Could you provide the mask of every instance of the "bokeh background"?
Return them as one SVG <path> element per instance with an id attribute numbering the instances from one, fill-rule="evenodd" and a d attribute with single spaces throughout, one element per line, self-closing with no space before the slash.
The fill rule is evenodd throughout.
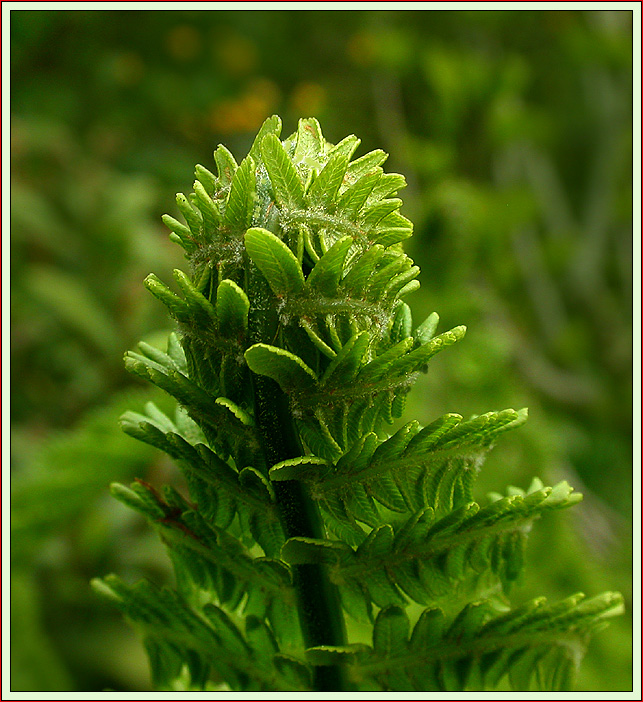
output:
<path id="1" fill-rule="evenodd" d="M 501 442 L 482 469 L 479 493 L 513 484 L 526 486 L 534 474 L 551 483 L 565 478 L 586 496 L 580 507 L 542 519 L 532 534 L 525 577 L 513 599 L 619 589 L 627 597 L 628 613 L 594 638 L 578 682 L 578 690 L 606 691 L 631 689 L 632 359 L 632 12 L 623 11 L 526 10 L 522 11 L 252 11 L 27 10 L 11 12 L 11 176 L 12 632 L 12 690 L 21 691 L 149 690 L 147 663 L 134 633 L 87 586 L 91 577 L 115 571 L 127 578 L 171 579 L 168 562 L 152 531 L 108 495 L 107 484 L 139 476 L 156 483 L 173 479 L 173 467 L 158 453 L 119 432 L 118 415 L 151 399 L 168 402 L 124 372 L 121 354 L 142 338 L 160 344 L 170 328 L 162 306 L 144 291 L 141 280 L 152 270 L 166 281 L 183 260 L 159 221 L 162 213 L 175 214 L 174 192 L 190 190 L 195 162 L 212 168 L 212 150 L 222 141 L 241 159 L 264 118 L 278 112 L 288 135 L 302 116 L 318 116 L 330 142 L 353 132 L 363 139 L 359 154 L 380 146 L 391 154 L 387 168 L 407 175 L 404 212 L 417 226 L 407 250 L 422 268 L 422 288 L 409 299 L 418 319 L 438 310 L 442 330 L 463 322 L 470 329 L 464 342 L 436 358 L 413 394 L 406 416 L 425 423 L 450 410 L 466 415 L 510 407 L 530 407 L 529 424 Z"/>

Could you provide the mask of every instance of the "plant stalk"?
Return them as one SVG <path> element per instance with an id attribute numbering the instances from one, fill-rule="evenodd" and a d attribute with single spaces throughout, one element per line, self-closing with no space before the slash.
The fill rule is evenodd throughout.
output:
<path id="1" fill-rule="evenodd" d="M 345 624 L 338 589 L 330 580 L 325 566 L 320 564 L 292 565 L 293 581 L 297 597 L 299 619 L 306 648 L 323 645 L 342 645 L 346 643 Z M 276 382 L 269 378 L 251 373 L 254 391 L 254 413 L 263 441 L 266 465 L 270 467 L 282 461 L 303 455 L 303 449 L 294 424 L 288 399 Z M 298 481 L 281 481 L 273 483 L 280 518 L 286 537 L 326 538 L 319 510 Z M 246 289 L 250 297 L 249 334 L 251 343 L 273 343 L 279 331 L 279 321 L 272 294 L 265 280 L 251 261 L 246 260 Z M 313 683 L 316 691 L 344 691 L 348 689 L 342 666 L 315 666 Z"/>
<path id="2" fill-rule="evenodd" d="M 325 566 L 320 564 L 292 565 L 294 586 L 297 594 L 298 610 L 305 648 L 322 645 L 342 645 L 346 643 L 345 627 L 338 590 L 330 580 Z M 286 398 L 277 384 L 269 378 L 254 375 L 253 379 L 255 388 L 255 415 L 264 440 L 267 464 L 271 465 L 303 454 L 299 443 Z M 317 507 L 306 493 L 304 487 L 297 481 L 273 482 L 280 517 L 287 538 L 298 537 L 325 538 L 322 521 Z M 316 666 L 314 670 L 314 684 L 316 691 L 343 691 L 347 689 L 342 666 Z"/>

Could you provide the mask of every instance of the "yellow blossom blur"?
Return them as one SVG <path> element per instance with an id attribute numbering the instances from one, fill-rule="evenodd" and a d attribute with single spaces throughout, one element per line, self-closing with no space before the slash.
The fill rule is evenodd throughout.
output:
<path id="1" fill-rule="evenodd" d="M 202 38 L 200 32 L 192 26 L 188 25 L 179 25 L 170 30 L 167 36 L 167 49 L 169 54 L 177 61 L 185 62 L 193 60 L 199 55 L 202 45 Z"/>
<path id="2" fill-rule="evenodd" d="M 279 90 L 275 83 L 266 79 L 259 78 L 249 84 L 243 94 L 236 98 L 227 99 L 213 105 L 210 111 L 209 125 L 214 132 L 223 134 L 240 133 L 256 130 L 261 124 L 274 110 L 279 99 Z"/>
<path id="3" fill-rule="evenodd" d="M 346 47 L 346 52 L 350 60 L 355 64 L 361 66 L 370 66 L 373 62 L 376 56 L 377 42 L 373 34 L 367 31 L 359 31 L 349 37 Z"/>
<path id="4" fill-rule="evenodd" d="M 321 85 L 311 82 L 303 82 L 296 85 L 290 97 L 290 104 L 293 112 L 303 115 L 317 115 L 324 107 L 326 103 L 326 91 Z"/>
<path id="5" fill-rule="evenodd" d="M 140 57 L 135 52 L 126 51 L 120 53 L 114 58 L 112 66 L 112 74 L 115 82 L 123 86 L 128 87 L 139 84 L 143 77 L 145 72 L 145 67 Z"/>
<path id="6" fill-rule="evenodd" d="M 215 38 L 214 43 L 214 52 L 215 58 L 222 71 L 232 76 L 238 77 L 251 73 L 257 65 L 258 59 L 258 55 L 257 48 L 254 43 L 247 38 L 237 34 L 231 34 L 223 38 Z"/>

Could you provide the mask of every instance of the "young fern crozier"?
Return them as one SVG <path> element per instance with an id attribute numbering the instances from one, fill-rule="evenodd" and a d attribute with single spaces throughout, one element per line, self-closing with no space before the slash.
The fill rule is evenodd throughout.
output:
<path id="1" fill-rule="evenodd" d="M 189 486 L 189 497 L 168 486 L 158 489 L 139 480 L 130 487 L 113 485 L 113 495 L 148 518 L 168 549 L 176 574 L 176 589 L 158 588 L 147 582 L 127 585 L 113 575 L 94 582 L 97 589 L 112 598 L 142 634 L 157 689 L 265 691 L 449 691 L 493 689 L 506 675 L 514 689 L 568 689 L 591 632 L 622 607 L 620 595 L 611 592 L 589 600 L 579 594 L 552 605 L 540 598 L 512 610 L 506 596 L 521 571 L 526 537 L 534 521 L 545 512 L 575 504 L 580 498 L 565 482 L 547 488 L 536 478 L 526 490 L 513 487 L 480 503 L 473 498 L 473 484 L 485 454 L 501 434 L 524 423 L 527 411 L 502 410 L 467 419 L 448 413 L 423 428 L 413 420 L 391 434 L 390 425 L 402 415 L 407 392 L 433 355 L 464 337 L 464 326 L 437 334 L 436 313 L 415 327 L 405 297 L 418 287 L 418 269 L 400 246 L 412 233 L 412 223 L 399 213 L 404 178 L 381 169 L 387 155 L 379 149 L 351 161 L 360 140 L 351 135 L 334 146 L 324 139 L 316 119 L 301 119 L 297 132 L 281 142 L 279 117 L 265 121 L 247 156 L 239 165 L 223 145 L 214 153 L 217 175 L 198 165 L 192 196 L 176 196 L 185 224 L 165 215 L 172 239 L 184 248 L 191 274 L 174 271 L 179 296 L 154 276 L 147 277 L 146 287 L 165 304 L 178 325 L 164 352 L 143 342 L 125 358 L 128 369 L 162 388 L 179 401 L 173 419 L 149 403 L 144 414 L 129 412 L 123 418 L 124 431 L 167 452 L 179 465 Z"/>

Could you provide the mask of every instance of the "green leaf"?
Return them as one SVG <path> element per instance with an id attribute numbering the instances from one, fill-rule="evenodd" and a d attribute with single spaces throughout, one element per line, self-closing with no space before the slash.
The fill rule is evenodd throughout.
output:
<path id="1" fill-rule="evenodd" d="M 312 118 L 303 118 L 299 120 L 297 134 L 297 140 L 293 159 L 294 163 L 316 161 L 323 151 L 324 145 L 324 140 L 319 123 L 316 119 Z"/>
<path id="2" fill-rule="evenodd" d="M 359 547 L 356 552 L 358 557 L 369 558 L 376 558 L 390 553 L 393 543 L 394 537 L 392 527 L 387 524 L 383 524 L 372 531 Z"/>
<path id="3" fill-rule="evenodd" d="M 298 423 L 299 434 L 302 440 L 310 451 L 314 454 L 332 461 L 337 459 L 342 453 L 342 449 L 333 437 L 324 421 L 316 417 L 312 417 Z M 302 399 L 308 399 L 305 394 Z"/>
<path id="4" fill-rule="evenodd" d="M 356 376 L 369 345 L 370 341 L 370 337 L 368 332 L 364 331 L 354 336 L 344 345 L 335 358 L 331 361 L 322 378 L 322 384 L 325 386 L 332 385 L 336 387 L 340 387 L 351 381 Z"/>
<path id="5" fill-rule="evenodd" d="M 255 190 L 255 165 L 252 157 L 247 157 L 242 162 L 234 174 L 226 204 L 224 223 L 236 230 L 245 231 L 250 226 L 256 197 Z"/>
<path id="6" fill-rule="evenodd" d="M 255 344 L 245 352 L 245 357 L 249 367 L 255 373 L 269 377 L 276 381 L 286 393 L 304 394 L 315 389 L 317 382 L 315 373 L 297 356 L 283 349 L 264 344 Z"/>
<path id="7" fill-rule="evenodd" d="M 164 213 L 162 220 L 166 227 L 172 232 L 177 235 L 179 239 L 178 243 L 189 251 L 193 250 L 197 246 L 193 239 L 191 230 L 188 227 L 169 215 Z"/>
<path id="8" fill-rule="evenodd" d="M 221 217 L 219 210 L 201 182 L 197 180 L 193 183 L 193 188 L 196 199 L 196 204 L 202 215 L 204 224 L 206 231 L 209 236 L 214 236 L 220 222 Z"/>
<path id="9" fill-rule="evenodd" d="M 175 370 L 173 366 L 164 366 L 132 352 L 128 352 L 125 359 L 126 368 L 131 372 L 151 381 L 174 397 L 180 402 L 190 409 L 191 414 L 200 422 L 204 422 L 211 428 L 217 429 L 220 425 L 222 414 L 230 418 L 231 414 L 243 429 L 243 437 L 246 442 L 250 440 L 243 421 L 239 418 L 241 414 L 248 416 L 239 409 L 233 412 L 230 407 L 233 404 L 221 397 L 214 401 L 210 394 L 183 374 Z"/>
<path id="10" fill-rule="evenodd" d="M 411 441 L 406 449 L 406 454 L 410 456 L 414 453 L 418 454 L 424 452 L 428 451 L 438 444 L 438 442 L 462 421 L 462 416 L 454 413 L 444 415 L 422 429 Z"/>
<path id="11" fill-rule="evenodd" d="M 207 169 L 198 163 L 195 167 L 195 178 L 201 183 L 207 194 L 211 196 L 215 193 L 217 186 L 217 180 L 215 175 Z"/>
<path id="12" fill-rule="evenodd" d="M 179 269 L 174 269 L 173 274 L 174 278 L 184 295 L 187 303 L 190 309 L 190 314 L 206 328 L 210 326 L 216 327 L 217 323 L 217 317 L 215 309 L 208 299 L 196 289 L 193 283 L 187 275 Z"/>
<path id="13" fill-rule="evenodd" d="M 392 375 L 401 376 L 420 370 L 422 366 L 436 354 L 445 348 L 453 344 L 464 337 L 466 331 L 466 327 L 461 325 L 434 338 L 425 345 L 410 352 L 389 365 L 388 370 Z"/>
<path id="14" fill-rule="evenodd" d="M 347 453 L 342 456 L 337 463 L 336 468 L 338 474 L 343 474 L 354 475 L 365 468 L 371 459 L 378 444 L 378 439 L 375 433 L 371 432 L 358 438 Z"/>
<path id="15" fill-rule="evenodd" d="M 190 311 L 186 301 L 182 299 L 174 293 L 153 274 L 149 274 L 144 281 L 145 287 L 158 299 L 165 304 L 169 311 L 178 321 L 187 322 L 190 320 Z"/>
<path id="16" fill-rule="evenodd" d="M 118 483 L 114 483 L 110 485 L 110 491 L 112 496 L 133 509 L 149 518 L 156 519 L 161 519 L 165 517 L 165 513 L 157 500 L 153 497 L 149 491 L 140 484 L 135 483 L 129 488 Z"/>
<path id="17" fill-rule="evenodd" d="M 398 212 L 393 212 L 381 220 L 375 228 L 375 234 L 371 234 L 371 240 L 384 246 L 390 246 L 395 243 L 398 243 L 411 236 L 413 232 L 413 226 L 412 222 Z"/>
<path id="18" fill-rule="evenodd" d="M 206 604 L 203 609 L 204 613 L 213 625 L 217 634 L 220 638 L 226 650 L 226 655 L 238 656 L 242 658 L 246 657 L 250 652 L 248 647 L 243 637 L 228 615 L 220 608 L 212 604 Z"/>
<path id="19" fill-rule="evenodd" d="M 392 436 L 381 443 L 374 453 L 371 460 L 373 464 L 389 465 L 392 461 L 399 459 L 409 443 L 417 433 L 419 429 L 419 425 L 416 421 L 412 421 L 403 426 Z"/>
<path id="20" fill-rule="evenodd" d="M 100 596 L 110 600 L 113 603 L 117 605 L 122 605 L 123 601 L 122 595 L 118 592 L 116 588 L 112 587 L 111 580 L 116 576 L 108 576 L 105 578 L 93 578 L 90 582 L 92 589 Z"/>
<path id="21" fill-rule="evenodd" d="M 278 205 L 290 209 L 304 207 L 304 187 L 290 158 L 286 152 L 280 140 L 273 134 L 269 134 L 262 140 L 261 151 L 273 189 L 275 199 Z"/>
<path id="22" fill-rule="evenodd" d="M 396 275 L 393 279 L 389 281 L 385 288 L 383 293 L 384 297 L 391 299 L 396 299 L 408 294 L 419 287 L 419 281 L 413 280 L 419 275 L 420 271 L 419 266 L 414 266 L 409 269 Z"/>
<path id="23" fill-rule="evenodd" d="M 384 173 L 373 190 L 369 199 L 375 201 L 395 195 L 400 190 L 404 188 L 407 184 L 403 175 L 392 173 Z"/>
<path id="24" fill-rule="evenodd" d="M 352 550 L 346 545 L 341 542 L 337 542 L 320 539 L 309 538 L 305 537 L 295 537 L 287 540 L 282 549 L 281 554 L 281 558 L 286 562 L 292 565 L 311 564 L 315 563 L 332 565 L 351 554 Z"/>
<path id="25" fill-rule="evenodd" d="M 384 657 L 393 657 L 404 652 L 408 643 L 409 621 L 407 616 L 402 608 L 395 606 L 391 606 L 381 611 L 378 615 L 375 622 L 373 634 L 373 647 L 376 653 Z"/>
<path id="26" fill-rule="evenodd" d="M 420 616 L 413 630 L 410 642 L 411 649 L 421 650 L 430 642 L 437 642 L 442 638 L 446 627 L 446 617 L 441 609 L 436 608 L 424 610 Z"/>
<path id="27" fill-rule="evenodd" d="M 391 326 L 390 338 L 392 343 L 396 343 L 412 335 L 412 316 L 410 308 L 406 303 L 401 303 L 397 305 Z"/>
<path id="28" fill-rule="evenodd" d="M 338 144 L 331 148 L 328 154 L 329 159 L 337 155 L 342 155 L 350 159 L 361 142 L 359 138 L 354 135 L 349 135 L 340 141 Z"/>
<path id="29" fill-rule="evenodd" d="M 186 220 L 193 237 L 201 239 L 202 217 L 199 212 L 195 210 L 183 193 L 176 193 L 176 202 L 179 209 Z"/>
<path id="30" fill-rule="evenodd" d="M 411 259 L 401 252 L 393 251 L 387 251 L 380 261 L 382 265 L 375 271 L 368 284 L 368 295 L 371 300 L 379 301 L 383 292 L 392 279 L 401 272 L 404 272 L 410 269 L 412 263 Z"/>
<path id="31" fill-rule="evenodd" d="M 251 415 L 246 412 L 234 403 L 228 399 L 223 397 L 220 397 L 215 400 L 215 405 L 226 408 L 225 409 L 229 412 L 242 424 L 248 426 L 254 426 L 254 421 Z"/>
<path id="32" fill-rule="evenodd" d="M 266 502 L 274 501 L 275 498 L 273 488 L 264 476 L 258 471 L 251 467 L 247 467 L 239 472 L 239 482 L 248 493 L 253 495 L 259 499 Z"/>
<path id="33" fill-rule="evenodd" d="M 246 619 L 245 624 L 245 631 L 247 640 L 253 650 L 262 657 L 268 656 L 272 657 L 278 650 L 278 646 L 273 633 L 263 620 L 253 615 L 249 615 Z"/>
<path id="34" fill-rule="evenodd" d="M 354 218 L 364 205 L 375 186 L 379 181 L 382 175 L 381 169 L 375 169 L 372 173 L 368 173 L 355 182 L 341 194 L 337 203 L 337 207 L 346 218 Z"/>
<path id="35" fill-rule="evenodd" d="M 318 334 L 310 323 L 306 319 L 302 318 L 300 321 L 300 325 L 305 331 L 309 338 L 313 343 L 323 354 L 329 358 L 334 359 L 337 354 Z"/>
<path id="36" fill-rule="evenodd" d="M 368 172 L 384 163 L 388 157 L 388 154 L 383 151 L 378 149 L 371 152 L 357 159 L 350 164 L 348 170 L 347 175 L 349 183 L 353 183 L 356 181 Z"/>
<path id="37" fill-rule="evenodd" d="M 145 342 L 139 342 L 138 347 L 142 354 L 144 356 L 154 361 L 159 365 L 172 370 L 180 370 L 177 364 L 166 354 L 161 351 L 157 348 Z M 159 420 L 160 411 L 158 413 L 153 410 L 152 415 L 155 419 Z M 147 404 L 146 409 L 155 406 L 151 403 Z"/>
<path id="38" fill-rule="evenodd" d="M 318 206 L 329 208 L 334 201 L 345 176 L 348 165 L 348 157 L 340 153 L 336 153 L 330 158 L 322 170 L 312 184 L 307 193 L 307 200 L 313 207 Z"/>
<path id="39" fill-rule="evenodd" d="M 257 266 L 268 282 L 275 295 L 282 297 L 299 293 L 304 288 L 304 278 L 300 263 L 288 247 L 277 237 L 267 230 L 260 228 L 252 228 L 247 231 L 245 237 L 245 246 L 250 257 Z"/>
<path id="40" fill-rule="evenodd" d="M 315 265 L 306 280 L 305 288 L 308 295 L 317 294 L 331 298 L 336 294 L 346 257 L 353 242 L 352 237 L 348 236 L 340 239 L 327 251 Z"/>
<path id="41" fill-rule="evenodd" d="M 249 154 L 256 162 L 260 160 L 261 156 L 261 145 L 264 138 L 269 134 L 279 137 L 281 133 L 282 126 L 282 122 L 279 116 L 273 115 L 264 121 L 257 134 L 254 140 L 251 148 Z"/>
<path id="42" fill-rule="evenodd" d="M 351 491 L 345 494 L 344 501 L 347 511 L 351 513 L 356 519 L 370 526 L 375 527 L 379 524 L 380 518 L 378 510 L 371 493 L 367 491 L 365 486 L 358 482 L 351 486 Z"/>
<path id="43" fill-rule="evenodd" d="M 329 473 L 330 463 L 325 459 L 313 456 L 304 456 L 286 460 L 274 465 L 270 470 L 269 474 L 271 480 L 276 481 L 292 480 L 307 481 L 311 480 L 316 482 L 325 475 Z"/>
<path id="44" fill-rule="evenodd" d="M 382 219 L 386 216 L 397 210 L 401 207 L 402 203 L 400 199 L 394 198 L 380 201 L 371 205 L 363 210 L 360 215 L 359 220 L 362 226 L 368 231 L 373 230 Z"/>
<path id="45" fill-rule="evenodd" d="M 287 689 L 292 690 L 311 690 L 312 681 L 310 669 L 302 662 L 292 657 L 281 654 L 276 654 L 273 660 L 277 671 L 286 679 Z"/>
<path id="46" fill-rule="evenodd" d="M 360 370 L 357 380 L 358 383 L 372 384 L 382 378 L 388 373 L 390 368 L 401 359 L 404 360 L 409 354 L 407 354 L 412 345 L 412 339 L 408 338 L 403 340 L 388 350 L 378 356 Z"/>
<path id="47" fill-rule="evenodd" d="M 219 145 L 214 153 L 214 157 L 217 168 L 219 179 L 223 188 L 228 188 L 232 182 L 233 178 L 238 166 L 233 156 L 225 146 Z"/>
<path id="48" fill-rule="evenodd" d="M 437 313 L 433 312 L 428 316 L 424 322 L 418 326 L 413 334 L 417 341 L 418 345 L 425 345 L 434 337 L 439 321 L 439 317 Z"/>
<path id="49" fill-rule="evenodd" d="M 382 257 L 385 251 L 383 247 L 376 245 L 367 250 L 365 253 L 352 263 L 351 268 L 342 280 L 342 288 L 346 294 L 352 297 L 357 298 L 361 297 L 375 269 L 377 264 Z"/>
<path id="50" fill-rule="evenodd" d="M 248 323 L 248 314 L 250 305 L 246 292 L 232 280 L 224 279 L 217 288 L 216 305 L 216 313 L 218 318 L 219 332 L 223 337 L 230 339 L 239 339 L 245 334 Z"/>

